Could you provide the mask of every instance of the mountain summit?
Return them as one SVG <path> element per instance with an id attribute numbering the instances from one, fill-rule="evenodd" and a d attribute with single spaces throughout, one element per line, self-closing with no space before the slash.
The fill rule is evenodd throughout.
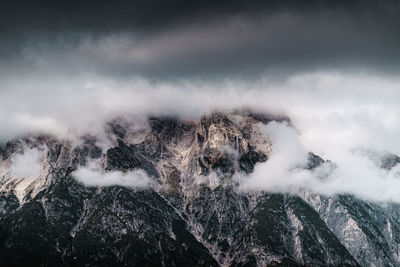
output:
<path id="1" fill-rule="evenodd" d="M 400 266 L 400 205 L 391 203 L 373 203 L 348 195 L 325 196 L 312 194 L 305 190 L 298 194 L 269 193 L 261 190 L 245 191 L 240 189 L 241 179 L 252 173 L 257 165 L 268 161 L 274 147 L 270 138 L 261 131 L 259 126 L 275 121 L 291 124 L 289 119 L 248 112 L 214 113 L 203 116 L 197 120 L 151 117 L 146 121 L 146 127 L 138 127 L 123 119 L 115 119 L 106 125 L 109 145 L 102 144 L 97 136 L 85 136 L 79 144 L 49 136 L 26 137 L 9 142 L 1 152 L 0 173 L 0 266 L 17 265 L 66 266 L 70 265 L 159 266 L 337 266 Z M 315 168 L 325 161 L 310 152 L 307 168 Z M 28 158 L 21 155 L 40 156 L 39 168 L 36 174 L 32 171 L 37 167 Z M 26 174 L 19 172 L 16 162 L 27 165 L 32 172 Z"/>

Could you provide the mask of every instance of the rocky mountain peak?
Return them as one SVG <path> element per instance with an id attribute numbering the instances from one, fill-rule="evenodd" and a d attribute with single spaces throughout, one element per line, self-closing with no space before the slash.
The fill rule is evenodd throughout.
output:
<path id="1" fill-rule="evenodd" d="M 290 123 L 287 118 L 252 113 L 248 111 L 216 112 L 193 119 L 151 117 L 136 124 L 124 119 L 116 119 L 106 125 L 106 135 L 111 145 L 104 147 L 96 136 L 85 136 L 79 144 L 49 136 L 30 137 L 9 142 L 3 152 L 4 156 L 0 164 L 0 264 L 89 265 L 146 265 L 150 266 L 177 265 L 213 266 L 318 265 L 351 266 L 366 265 L 367 261 L 382 265 L 399 266 L 398 258 L 400 229 L 398 207 L 392 204 L 384 208 L 377 204 L 365 202 L 350 196 L 319 196 L 305 193 L 300 195 L 276 194 L 265 192 L 243 192 L 238 190 L 237 174 L 247 175 L 252 173 L 255 165 L 267 161 L 273 149 L 271 141 L 259 126 L 274 121 Z M 91 163 L 97 164 L 96 177 L 112 175 L 128 179 L 128 174 L 142 170 L 152 183 L 146 189 L 114 184 L 89 186 L 76 178 L 77 170 L 88 169 L 84 174 L 92 175 Z M 16 176 L 11 167 L 16 161 L 17 156 L 29 153 L 39 158 L 40 168 L 37 174 L 26 177 Z M 315 168 L 325 160 L 311 152 L 307 168 Z M 368 261 L 364 260 L 365 255 L 356 250 L 359 246 L 368 250 Z"/>

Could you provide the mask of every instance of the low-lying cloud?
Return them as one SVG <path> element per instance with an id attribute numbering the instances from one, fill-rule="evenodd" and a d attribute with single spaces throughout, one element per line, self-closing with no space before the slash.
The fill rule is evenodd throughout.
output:
<path id="1" fill-rule="evenodd" d="M 354 151 L 343 149 L 334 162 L 326 161 L 319 166 L 313 169 L 307 169 L 308 155 L 307 151 L 294 130 L 282 124 L 275 122 L 271 122 L 267 126 L 263 127 L 266 134 L 270 137 L 273 144 L 272 152 L 267 162 L 256 165 L 253 173 L 248 176 L 243 176 L 239 177 L 241 185 L 240 188 L 245 191 L 253 191 L 264 190 L 270 192 L 281 192 L 297 194 L 306 191 L 316 194 L 330 195 L 339 194 L 351 194 L 364 199 L 376 201 L 391 201 L 400 202 L 400 197 L 398 193 L 400 186 L 400 164 L 395 165 L 392 169 L 382 169 L 376 157 L 380 154 L 370 154 L 374 152 L 361 149 Z"/>
<path id="2" fill-rule="evenodd" d="M 255 190 L 264 189 L 268 191 L 291 191 L 291 187 L 298 188 L 303 185 L 304 181 L 301 180 L 301 177 L 296 177 L 296 174 L 303 171 L 308 161 L 308 154 L 302 145 L 294 130 L 286 125 L 273 121 L 266 126 L 262 126 L 262 130 L 270 139 L 272 143 L 272 152 L 267 161 L 256 165 L 253 173 L 247 178 L 243 178 L 242 190 Z"/>
<path id="3" fill-rule="evenodd" d="M 106 171 L 101 168 L 98 162 L 92 161 L 87 164 L 87 166 L 78 168 L 77 170 L 73 172 L 73 176 L 76 180 L 80 182 L 86 186 L 96 187 L 113 186 L 117 185 L 136 188 L 145 188 L 149 187 L 152 183 L 151 179 L 146 173 L 146 172 L 140 169 L 127 171 L 128 172 L 114 171 Z"/>
<path id="4" fill-rule="evenodd" d="M 117 116 L 139 117 L 153 115 L 176 115 L 182 117 L 197 117 L 216 108 L 221 110 L 246 107 L 265 112 L 283 114 L 289 116 L 300 133 L 301 138 L 308 150 L 321 154 L 325 157 L 333 157 L 326 154 L 325 147 L 329 146 L 331 151 L 336 147 L 365 146 L 379 150 L 386 150 L 400 155 L 400 143 L 396 140 L 400 133 L 400 108 L 398 104 L 400 101 L 399 78 L 365 73 L 345 73 L 338 71 L 327 72 L 299 73 L 279 81 L 270 76 L 252 81 L 237 79 L 214 81 L 191 80 L 154 82 L 141 78 L 134 78 L 125 80 L 109 79 L 100 76 L 74 77 L 58 76 L 22 75 L 14 74 L 3 81 L 0 92 L 1 105 L 0 122 L 3 128 L 0 134 L 0 138 L 3 142 L 27 133 L 44 132 L 67 138 L 76 135 L 91 134 L 96 135 L 103 131 L 106 122 Z"/>
<path id="5" fill-rule="evenodd" d="M 11 164 L 9 170 L 11 176 L 21 178 L 25 178 L 38 177 L 43 167 L 43 163 L 41 162 L 46 154 L 48 149 L 42 148 L 31 148 L 25 147 L 22 154 L 17 153 L 12 155 L 11 159 Z"/>

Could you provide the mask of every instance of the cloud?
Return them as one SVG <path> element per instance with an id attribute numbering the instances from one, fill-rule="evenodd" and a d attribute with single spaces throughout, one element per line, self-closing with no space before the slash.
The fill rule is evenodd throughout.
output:
<path id="1" fill-rule="evenodd" d="M 400 101 L 399 78 L 375 73 L 362 72 L 321 71 L 323 72 L 299 73 L 279 81 L 268 75 L 253 81 L 240 78 L 216 80 L 205 80 L 153 81 L 143 78 L 133 77 L 129 79 L 110 79 L 102 76 L 94 75 L 68 77 L 60 74 L 49 78 L 43 83 L 41 73 L 18 76 L 18 72 L 6 77 L 0 91 L 1 112 L 0 121 L 4 129 L 1 133 L 2 140 L 33 132 L 47 132 L 65 138 L 87 134 L 102 136 L 101 141 L 107 138 L 104 127 L 107 122 L 116 117 L 121 116 L 129 121 L 143 125 L 146 117 L 153 115 L 175 115 L 182 118 L 197 118 L 202 114 L 214 109 L 229 110 L 234 108 L 247 107 L 263 112 L 288 115 L 296 129 L 281 132 L 283 126 L 276 125 L 265 130 L 267 135 L 278 136 L 275 146 L 280 152 L 266 163 L 268 167 L 256 167 L 254 179 L 247 186 L 249 190 L 259 184 L 267 190 L 285 192 L 297 192 L 306 186 L 314 192 L 326 194 L 341 193 L 351 193 L 366 199 L 400 201 L 391 191 L 399 187 L 395 170 L 385 171 L 378 168 L 367 158 L 351 153 L 356 148 L 365 148 L 391 152 L 400 155 L 400 144 L 397 139 L 400 134 L 400 109 L 398 105 Z M 109 185 L 113 183 L 129 186 L 141 186 L 146 183 L 146 179 L 139 179 L 141 173 L 106 173 L 94 168 L 78 170 L 80 182 L 85 176 L 89 177 L 88 185 L 95 186 Z M 308 150 L 336 163 L 338 167 L 332 172 L 332 166 L 325 165 L 311 173 L 295 166 L 302 165 Z M 261 174 L 265 171 L 271 175 L 266 178 Z"/>
<path id="2" fill-rule="evenodd" d="M 125 172 L 117 171 L 104 171 L 100 166 L 98 162 L 93 161 L 88 163 L 87 166 L 78 168 L 77 170 L 73 172 L 73 175 L 76 180 L 87 186 L 91 186 L 98 187 L 119 185 L 128 187 L 143 188 L 149 187 L 152 183 L 152 181 L 146 173 L 142 170 L 133 170 Z"/>
<path id="3" fill-rule="evenodd" d="M 47 154 L 47 149 L 41 148 L 31 148 L 25 147 L 22 154 L 14 154 L 11 158 L 11 164 L 9 168 L 9 172 L 11 176 L 22 178 L 38 177 L 43 167 L 42 162 L 43 157 Z"/>
<path id="4" fill-rule="evenodd" d="M 5 53 L 0 68 L 3 72 L 9 71 L 11 66 L 16 69 L 28 69 L 37 68 L 43 71 L 51 71 L 55 70 L 77 76 L 81 73 L 95 73 L 108 78 L 128 78 L 134 76 L 139 76 L 154 80 L 185 78 L 219 79 L 239 76 L 250 79 L 258 78 L 265 73 L 272 73 L 277 76 L 286 76 L 300 71 L 307 72 L 319 70 L 338 69 L 354 70 L 362 69 L 380 72 L 399 72 L 400 63 L 393 59 L 400 55 L 399 50 L 400 39 L 395 35 L 399 19 L 388 12 L 375 12 L 370 10 L 364 14 L 353 14 L 347 10 L 322 8 L 311 14 L 290 9 L 252 16 L 247 14 L 229 15 L 218 19 L 205 17 L 168 27 L 161 27 L 154 31 L 141 33 L 139 28 L 131 30 L 102 31 L 98 34 L 87 33 L 63 32 L 56 34 L 28 34 L 27 41 L 18 41 L 18 45 L 10 45 L 11 49 L 18 49 L 13 53 Z"/>
<path id="5" fill-rule="evenodd" d="M 340 71 L 301 73 L 289 77 L 283 80 L 275 80 L 273 76 L 266 76 L 261 79 L 250 81 L 239 78 L 215 81 L 191 80 L 153 82 L 143 78 L 121 79 L 109 79 L 98 75 L 78 76 L 46 76 L 40 72 L 28 75 L 16 73 L 4 77 L 0 92 L 0 123 L 3 128 L 0 134 L 0 138 L 3 142 L 28 133 L 50 133 L 65 138 L 87 134 L 97 135 L 104 134 L 104 127 L 107 122 L 119 116 L 131 119 L 137 117 L 138 122 L 151 115 L 175 115 L 179 117 L 194 118 L 215 109 L 226 110 L 243 107 L 247 107 L 263 112 L 288 115 L 298 131 L 301 139 L 307 150 L 333 160 L 341 151 L 335 152 L 338 148 L 365 147 L 378 150 L 386 150 L 400 155 L 400 144 L 397 140 L 400 133 L 400 109 L 398 105 L 400 101 L 399 78 L 362 72 L 345 73 Z"/>
<path id="6" fill-rule="evenodd" d="M 243 178 L 241 188 L 243 190 L 256 190 L 263 189 L 268 191 L 283 192 L 295 190 L 304 186 L 304 178 L 299 176 L 298 174 L 303 173 L 308 161 L 308 153 L 302 145 L 294 130 L 286 125 L 274 121 L 269 123 L 265 126 L 261 126 L 262 132 L 268 136 L 272 143 L 272 152 L 267 161 L 256 165 L 253 173 L 247 178 Z"/>
<path id="7" fill-rule="evenodd" d="M 293 120 L 309 150 L 324 154 L 322 147 L 329 146 L 335 147 L 342 142 L 345 146 L 367 144 L 373 148 L 387 150 L 400 154 L 400 146 L 396 139 L 400 132 L 400 127 L 397 122 L 400 115 L 398 104 L 400 100 L 399 78 L 361 72 L 337 72 L 326 72 L 299 73 L 277 82 L 273 76 L 266 76 L 262 79 L 251 81 L 238 78 L 218 81 L 192 80 L 153 82 L 143 78 L 121 79 L 108 79 L 102 76 L 90 75 L 86 77 L 78 76 L 48 76 L 40 72 L 33 75 L 15 73 L 4 77 L 0 92 L 0 101 L 1 105 L 0 120 L 3 130 L 0 135 L 0 139 L 5 141 L 26 133 L 40 131 L 66 135 L 91 133 L 95 135 L 103 130 L 105 123 L 117 116 L 128 116 L 145 117 L 151 115 L 173 115 L 195 117 L 214 109 L 227 109 L 248 107 L 261 111 L 286 114 Z M 46 78 L 46 83 L 41 82 Z"/>
<path id="8" fill-rule="evenodd" d="M 400 187 L 400 163 L 390 170 L 381 168 L 377 161 L 375 156 L 379 156 L 379 152 L 372 157 L 370 151 L 360 149 L 355 151 L 343 149 L 340 154 L 336 156 L 334 163 L 327 161 L 316 168 L 311 170 L 305 168 L 307 164 L 308 153 L 293 129 L 276 122 L 272 122 L 264 127 L 264 131 L 270 138 L 273 144 L 272 151 L 268 161 L 256 165 L 253 173 L 248 176 L 239 176 L 240 186 L 241 190 L 246 191 L 253 191 L 264 190 L 270 192 L 281 192 L 297 194 L 305 191 L 317 194 L 329 195 L 340 194 L 351 194 L 366 200 L 379 201 L 391 201 L 400 202 L 398 191 Z"/>
<path id="9" fill-rule="evenodd" d="M 397 36 L 399 4 L 394 1 L 362 1 L 358 0 L 322 1 L 254 1 L 250 2 L 237 1 L 190 1 L 184 4 L 180 1 L 170 1 L 166 4 L 132 3 L 121 2 L 111 5 L 96 3 L 96 9 L 92 4 L 72 5 L 59 3 L 43 6 L 27 4 L 22 7 L 7 3 L 0 12 L 4 26 L 0 30 L 2 37 L 0 52 L 6 69 L 10 62 L 21 67 L 57 68 L 74 73 L 90 70 L 106 76 L 126 76 L 139 75 L 156 79 L 160 78 L 225 76 L 240 75 L 256 77 L 266 70 L 282 70 L 291 72 L 299 70 L 311 71 L 323 68 L 371 68 L 381 70 L 400 69 L 398 60 L 400 40 Z"/>
<path id="10" fill-rule="evenodd" d="M 29 129 L 33 133 L 40 133 L 51 134 L 57 136 L 66 136 L 68 131 L 64 126 L 59 124 L 54 118 L 46 116 L 36 116 L 36 117 L 31 114 L 27 113 L 15 113 L 15 123 L 21 127 L 21 129 Z"/>
<path id="11" fill-rule="evenodd" d="M 0 143 L 25 135 L 46 133 L 75 140 L 85 134 L 96 135 L 104 148 L 110 146 L 105 125 L 116 117 L 123 117 L 140 123 L 152 115 L 171 115 L 184 118 L 195 118 L 214 109 L 227 110 L 244 107 L 262 112 L 285 115 L 291 118 L 304 151 L 289 152 L 304 156 L 305 151 L 312 151 L 339 164 L 346 158 L 353 161 L 352 149 L 359 147 L 392 152 L 400 155 L 400 108 L 399 71 L 400 39 L 398 34 L 400 5 L 394 2 L 370 1 L 254 1 L 250 4 L 239 1 L 195 1 L 190 4 L 174 1 L 163 4 L 117 2 L 113 5 L 96 4 L 96 9 L 91 4 L 73 5 L 58 3 L 46 5 L 28 4 L 22 7 L 7 3 L 0 11 L 2 20 L 0 48 L 0 109 Z M 366 163 L 361 159 L 353 159 L 363 167 Z M 277 165 L 284 161 L 281 156 L 276 158 Z M 378 175 L 380 171 L 372 170 Z"/>

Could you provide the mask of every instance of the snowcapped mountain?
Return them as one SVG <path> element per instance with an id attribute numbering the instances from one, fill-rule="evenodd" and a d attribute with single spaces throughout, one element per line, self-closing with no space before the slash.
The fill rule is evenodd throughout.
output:
<path id="1" fill-rule="evenodd" d="M 96 137 L 88 136 L 78 145 L 49 136 L 30 137 L 9 142 L 1 152 L 0 177 L 0 260 L 1 266 L 22 265 L 65 266 L 69 265 L 174 266 L 349 266 L 400 266 L 400 205 L 393 203 L 375 203 L 358 199 L 350 195 L 323 196 L 304 191 L 298 194 L 287 194 L 240 190 L 240 175 L 252 174 L 256 165 L 268 161 L 273 147 L 271 139 L 259 130 L 259 125 L 275 121 L 290 123 L 288 118 L 243 112 L 207 114 L 197 120 L 188 121 L 171 118 L 149 117 L 147 128 L 136 128 L 123 120 L 114 120 L 108 124 L 107 131 L 113 145 L 103 148 Z M 23 177 L 12 169 L 17 157 L 27 151 L 41 152 L 40 167 L 36 175 Z M 386 155 L 381 163 L 383 168 L 393 168 L 400 160 L 395 155 Z M 314 169 L 325 161 L 310 152 L 308 168 Z M 115 184 L 96 184 L 96 174 L 112 177 Z M 136 186 L 137 170 L 144 173 L 146 185 Z M 97 164 L 99 170 L 83 172 L 92 162 Z M 85 184 L 86 175 L 94 175 L 94 184 Z"/>

